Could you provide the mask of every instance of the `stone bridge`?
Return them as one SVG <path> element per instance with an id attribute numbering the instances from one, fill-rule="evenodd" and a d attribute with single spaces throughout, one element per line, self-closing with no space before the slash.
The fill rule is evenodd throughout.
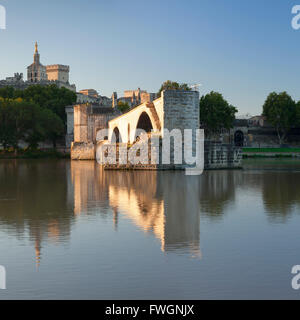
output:
<path id="1" fill-rule="evenodd" d="M 109 132 L 108 142 L 133 143 L 138 135 L 140 129 L 150 133 L 153 129 L 153 132 L 162 136 L 163 138 L 164 129 L 171 131 L 174 129 L 184 130 L 185 129 L 195 129 L 199 128 L 199 93 L 194 91 L 163 91 L 161 97 L 150 103 L 143 104 L 116 118 L 111 120 L 108 122 Z"/>
<path id="2" fill-rule="evenodd" d="M 75 140 L 72 144 L 70 157 L 74 160 L 100 160 L 105 169 L 145 169 L 149 170 L 166 169 L 181 169 L 193 167 L 179 152 L 175 152 L 175 143 L 169 143 L 170 147 L 169 153 L 170 159 L 169 165 L 162 159 L 167 153 L 162 154 L 161 141 L 167 142 L 169 137 L 165 135 L 167 129 L 172 137 L 174 129 L 181 131 L 183 138 L 185 129 L 193 129 L 192 141 L 182 141 L 181 150 L 190 154 L 196 155 L 196 147 L 200 142 L 194 133 L 200 128 L 199 92 L 193 91 L 167 90 L 162 92 L 161 97 L 150 103 L 141 104 L 122 115 L 112 114 L 103 121 L 103 125 L 97 125 L 97 121 L 93 118 L 86 116 L 86 112 L 82 112 L 80 108 L 75 108 L 74 121 L 74 132 Z M 230 168 L 236 168 L 241 166 L 242 155 L 241 148 L 215 143 L 208 143 L 203 148 L 205 168 L 213 169 Z M 148 154 L 139 150 L 140 144 L 135 144 L 140 133 L 140 129 L 149 132 L 154 132 L 155 136 L 160 137 L 158 145 L 147 145 Z M 134 153 L 137 147 L 136 155 L 137 163 L 132 163 L 130 155 L 131 148 Z M 112 160 L 106 157 L 111 154 L 108 150 L 116 149 Z M 93 132 L 93 140 L 90 136 L 88 132 Z M 104 135 L 103 128 L 109 129 Z"/>

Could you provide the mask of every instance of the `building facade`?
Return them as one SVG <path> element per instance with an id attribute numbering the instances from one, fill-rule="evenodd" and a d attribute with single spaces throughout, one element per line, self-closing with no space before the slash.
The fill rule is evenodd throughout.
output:
<path id="1" fill-rule="evenodd" d="M 155 93 L 149 93 L 145 90 L 141 90 L 139 87 L 137 90 L 128 90 L 124 91 L 124 98 L 130 98 L 132 102 L 138 103 L 136 104 L 138 105 L 144 103 L 155 101 L 156 95 Z"/>
<path id="2" fill-rule="evenodd" d="M 156 98 L 156 94 L 154 93 L 149 93 L 146 91 L 139 88 L 136 90 L 125 90 L 124 92 L 124 96 L 119 98 L 118 97 L 116 92 L 113 93 L 112 98 L 112 107 L 116 107 L 120 102 L 128 104 L 131 108 L 135 107 L 141 104 L 146 103 L 153 102 Z"/>
<path id="3" fill-rule="evenodd" d="M 94 89 L 82 89 L 84 90 L 80 90 L 79 93 L 80 93 L 87 96 L 98 98 L 99 96 L 98 92 Z"/>
<path id="4" fill-rule="evenodd" d="M 65 65 L 55 64 L 57 65 L 50 65 L 46 66 L 46 71 L 48 80 L 51 81 L 59 81 L 65 83 L 69 83 L 69 77 L 70 67 Z"/>
<path id="5" fill-rule="evenodd" d="M 51 84 L 56 84 L 59 88 L 63 87 L 75 92 L 76 92 L 76 86 L 69 83 L 69 77 L 70 67 L 66 65 L 57 64 L 45 66 L 41 64 L 40 59 L 40 55 L 38 51 L 38 45 L 36 41 L 35 46 L 34 61 L 27 69 L 27 82 L 24 82 L 22 86 L 19 82 L 19 87 L 27 88 L 30 85 L 34 84 L 38 84 L 44 86 Z"/>
<path id="6" fill-rule="evenodd" d="M 35 46 L 34 61 L 27 69 L 27 77 L 28 81 L 32 83 L 36 83 L 41 81 L 45 81 L 48 80 L 47 76 L 46 67 L 41 64 L 40 61 L 40 55 L 38 51 L 38 45 L 36 41 Z"/>

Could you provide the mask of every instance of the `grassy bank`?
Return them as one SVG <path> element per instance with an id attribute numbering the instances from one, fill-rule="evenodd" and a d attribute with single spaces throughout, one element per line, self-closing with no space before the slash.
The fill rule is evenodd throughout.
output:
<path id="1" fill-rule="evenodd" d="M 267 153 L 300 153 L 300 148 L 243 148 L 243 152 L 248 153 L 262 153 L 260 152 Z"/>
<path id="2" fill-rule="evenodd" d="M 243 157 L 246 158 L 287 158 L 300 157 L 300 148 L 243 148 Z"/>
<path id="3" fill-rule="evenodd" d="M 17 154 L 13 152 L 5 151 L 7 152 L 1 151 L 0 152 L 0 159 L 65 159 L 70 158 L 70 155 L 58 151 L 54 149 L 50 149 L 52 150 L 19 150 Z"/>

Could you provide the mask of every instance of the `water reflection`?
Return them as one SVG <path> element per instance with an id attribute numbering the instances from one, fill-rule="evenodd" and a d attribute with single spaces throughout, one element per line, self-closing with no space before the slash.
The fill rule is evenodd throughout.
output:
<path id="1" fill-rule="evenodd" d="M 199 183 L 200 183 L 198 200 L 199 202 L 202 214 L 208 217 L 212 220 L 217 220 L 222 219 L 222 216 L 227 209 L 235 200 L 236 187 L 241 185 L 242 179 L 242 171 L 208 171 L 203 174 L 199 179 Z"/>
<path id="2" fill-rule="evenodd" d="M 200 255 L 199 246 L 199 223 L 199 200 L 198 202 L 199 179 L 194 177 L 186 178 L 183 172 L 158 172 L 146 171 L 142 172 L 134 171 L 104 171 L 98 166 L 92 162 L 71 162 L 72 179 L 74 186 L 74 213 L 77 214 L 84 212 L 88 214 L 92 212 L 94 207 L 100 204 L 102 208 L 110 208 L 113 212 L 113 219 L 115 228 L 117 231 L 119 215 L 122 214 L 132 221 L 136 226 L 147 233 L 152 232 L 161 242 L 161 247 L 162 251 L 168 251 L 185 248 L 189 248 L 193 254 Z"/>
<path id="3" fill-rule="evenodd" d="M 137 228 L 153 235 L 160 241 L 162 252 L 188 252 L 195 256 L 200 256 L 200 217 L 205 216 L 213 222 L 222 220 L 236 208 L 238 200 L 242 195 L 248 201 L 260 201 L 270 223 L 283 223 L 295 212 L 299 212 L 300 202 L 300 173 L 296 171 L 288 171 L 288 167 L 276 167 L 276 170 L 267 170 L 251 165 L 242 171 L 209 171 L 198 177 L 186 177 L 184 172 L 120 171 L 103 171 L 95 162 L 43 161 L 9 161 L 0 161 L 0 232 L 5 232 L 21 240 L 29 239 L 34 249 L 37 263 L 41 260 L 43 244 L 50 242 L 56 244 L 69 242 L 73 224 L 82 222 L 78 218 L 87 217 L 105 219 L 109 218 L 117 232 L 119 227 L 118 223 L 120 218 L 130 220 Z"/>
<path id="4" fill-rule="evenodd" d="M 290 217 L 292 213 L 296 211 L 300 212 L 300 192 L 299 183 L 300 175 L 299 173 L 295 174 L 294 172 L 285 172 L 284 174 L 281 172 L 275 172 L 271 173 L 266 173 L 267 178 L 263 179 L 260 176 L 260 180 L 262 180 L 262 189 L 265 209 L 268 215 L 269 219 L 273 222 L 284 222 Z"/>
<path id="5" fill-rule="evenodd" d="M 15 236 L 19 239 L 29 239 L 34 245 L 37 265 L 41 258 L 42 241 L 50 241 L 54 243 L 59 243 L 69 241 L 72 222 L 72 205 L 67 198 L 69 192 L 68 177 L 69 172 L 65 161 L 56 161 L 51 163 L 35 161 L 18 161 L 11 160 L 7 161 L 1 161 L 0 168 L 0 231 L 5 231 L 9 234 Z"/>

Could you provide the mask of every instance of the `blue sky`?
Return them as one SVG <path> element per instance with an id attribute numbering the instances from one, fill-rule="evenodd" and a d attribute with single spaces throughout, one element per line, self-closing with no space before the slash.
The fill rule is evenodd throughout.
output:
<path id="1" fill-rule="evenodd" d="M 78 89 L 95 88 L 103 95 L 110 96 L 114 90 L 121 94 L 125 90 L 139 87 L 155 93 L 163 81 L 170 79 L 175 81 L 202 84 L 201 94 L 204 94 L 212 90 L 221 92 L 229 102 L 238 107 L 241 114 L 248 112 L 254 115 L 261 113 L 263 103 L 269 92 L 287 90 L 295 100 L 300 100 L 300 31 L 293 30 L 291 26 L 291 8 L 300 2 L 285 0 L 161 0 L 109 0 L 26 0 L 0 0 L 0 4 L 6 6 L 7 16 L 7 30 L 0 30 L 0 80 L 17 72 L 26 72 L 26 67 L 32 63 L 34 47 L 34 42 L 38 41 L 42 64 L 68 64 L 71 68 L 71 82 L 76 84 Z"/>

